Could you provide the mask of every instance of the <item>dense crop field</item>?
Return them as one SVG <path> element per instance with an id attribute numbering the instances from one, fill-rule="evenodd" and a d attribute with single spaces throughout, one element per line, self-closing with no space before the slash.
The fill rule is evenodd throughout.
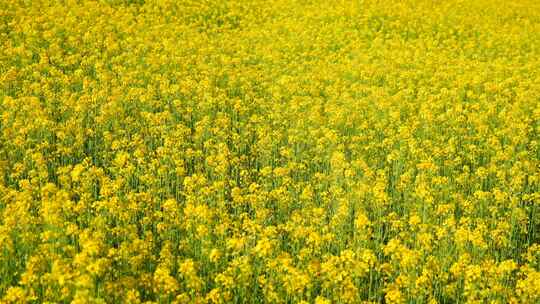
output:
<path id="1" fill-rule="evenodd" d="M 540 303 L 540 4 L 534 0 L 499 1 L 373 0 L 340 1 L 320 0 L 195 0 L 99 0 L 0 0 L 0 303 L 536 303 Z"/>

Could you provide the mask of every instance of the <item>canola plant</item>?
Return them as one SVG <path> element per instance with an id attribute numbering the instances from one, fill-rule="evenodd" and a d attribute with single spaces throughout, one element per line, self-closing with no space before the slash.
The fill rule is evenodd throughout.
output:
<path id="1" fill-rule="evenodd" d="M 372 0 L 240 0 L 0 0 L 0 303 L 540 303 L 540 4 L 533 0 L 500 1 Z"/>

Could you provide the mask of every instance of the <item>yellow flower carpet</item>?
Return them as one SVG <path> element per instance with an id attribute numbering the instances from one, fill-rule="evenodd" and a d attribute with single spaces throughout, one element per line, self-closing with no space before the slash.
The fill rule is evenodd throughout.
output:
<path id="1" fill-rule="evenodd" d="M 540 303 L 540 3 L 535 0 L 445 0 L 266 0 L 0 0 L 0 303 L 523 303 Z"/>

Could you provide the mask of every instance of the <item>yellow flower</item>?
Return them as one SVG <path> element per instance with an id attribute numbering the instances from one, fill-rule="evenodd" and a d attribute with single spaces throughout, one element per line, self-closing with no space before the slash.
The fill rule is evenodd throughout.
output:
<path id="1" fill-rule="evenodd" d="M 331 302 L 331 301 L 322 296 L 317 296 L 315 300 L 315 304 L 330 304 Z"/>
<path id="2" fill-rule="evenodd" d="M 396 288 L 391 288 L 386 292 L 385 297 L 386 302 L 394 304 L 403 303 L 405 302 L 405 300 L 400 290 Z"/>
<path id="3" fill-rule="evenodd" d="M 219 261 L 221 254 L 219 250 L 220 249 L 215 248 L 210 251 L 209 258 L 211 262 L 216 263 Z"/>

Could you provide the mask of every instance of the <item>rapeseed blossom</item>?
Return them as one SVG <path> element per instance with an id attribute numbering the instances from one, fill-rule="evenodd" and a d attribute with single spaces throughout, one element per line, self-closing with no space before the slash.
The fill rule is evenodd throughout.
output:
<path id="1" fill-rule="evenodd" d="M 225 1 L 209 0 L 0 1 L 0 303 L 530 303 L 540 303 L 540 6 L 534 1 L 390 0 L 386 1 L 258 0 Z"/>

